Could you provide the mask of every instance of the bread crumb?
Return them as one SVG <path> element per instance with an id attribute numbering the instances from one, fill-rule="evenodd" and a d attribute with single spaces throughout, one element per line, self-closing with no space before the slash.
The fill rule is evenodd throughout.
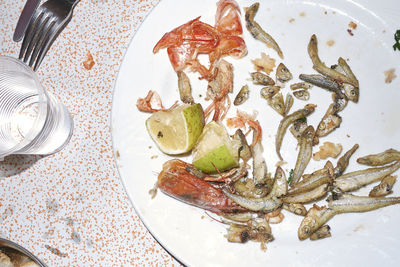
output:
<path id="1" fill-rule="evenodd" d="M 357 28 L 357 24 L 351 21 L 348 25 L 348 26 L 354 30 Z"/>
<path id="2" fill-rule="evenodd" d="M 395 74 L 395 70 L 396 69 L 392 68 L 386 71 L 384 71 L 385 79 L 385 83 L 391 83 L 397 76 Z"/>
<path id="3" fill-rule="evenodd" d="M 289 21 L 289 23 L 292 23 L 296 20 L 294 18 L 290 18 Z"/>
<path id="4" fill-rule="evenodd" d="M 329 157 L 335 158 L 341 153 L 342 149 L 342 145 L 340 144 L 335 144 L 331 142 L 323 142 L 325 143 L 321 146 L 320 147 L 320 151 L 317 152 L 313 154 L 313 159 L 317 161 L 322 160 L 320 159 L 325 159 Z"/>
<path id="5" fill-rule="evenodd" d="M 305 17 L 306 15 L 306 13 L 304 12 L 302 12 L 298 15 L 301 17 Z"/>
<path id="6" fill-rule="evenodd" d="M 275 66 L 275 59 L 272 58 L 263 52 L 261 54 L 261 58 L 257 58 L 253 60 L 251 60 L 253 64 L 256 71 L 263 71 L 268 74 L 270 74 L 273 70 Z"/>
<path id="7" fill-rule="evenodd" d="M 326 43 L 327 45 L 331 47 L 332 46 L 336 43 L 335 42 L 334 40 L 328 40 Z"/>
<path id="8" fill-rule="evenodd" d="M 151 156 L 151 159 L 155 159 L 158 158 L 158 155 L 155 155 Z"/>
<path id="9" fill-rule="evenodd" d="M 83 65 L 86 70 L 91 70 L 92 68 L 95 64 L 95 62 L 94 62 L 92 54 L 88 51 L 87 55 L 87 59 L 83 62 Z"/>

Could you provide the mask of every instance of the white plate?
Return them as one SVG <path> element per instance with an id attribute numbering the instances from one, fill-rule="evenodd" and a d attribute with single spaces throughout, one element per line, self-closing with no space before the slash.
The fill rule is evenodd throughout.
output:
<path id="1" fill-rule="evenodd" d="M 316 241 L 298 241 L 297 231 L 301 218 L 285 212 L 286 219 L 280 224 L 271 226 L 276 240 L 269 244 L 266 252 L 261 251 L 258 243 L 236 244 L 228 243 L 225 238 L 226 231 L 225 226 L 209 218 L 203 210 L 182 203 L 159 192 L 153 200 L 148 193 L 155 183 L 163 163 L 170 158 L 160 152 L 150 138 L 145 127 L 145 121 L 149 114 L 139 112 L 135 105 L 138 98 L 144 97 L 150 89 L 159 92 L 166 107 L 178 99 L 177 79 L 164 49 L 154 56 L 151 50 L 164 33 L 200 15 L 202 21 L 213 24 L 216 7 L 216 0 L 189 1 L 181 0 L 163 0 L 154 9 L 141 26 L 129 47 L 122 64 L 114 93 L 112 113 L 112 129 L 114 150 L 120 152 L 117 162 L 122 181 L 137 213 L 154 236 L 164 247 L 185 264 L 195 266 L 309 266 L 353 266 L 372 265 L 393 266 L 399 263 L 400 231 L 398 225 L 400 218 L 400 206 L 393 206 L 367 213 L 357 214 L 346 214 L 334 217 L 329 223 L 332 229 L 332 238 Z M 255 18 L 279 43 L 285 56 L 284 62 L 294 75 L 294 83 L 300 73 L 314 73 L 307 51 L 307 44 L 313 32 L 318 36 L 320 56 L 328 65 L 335 64 L 339 56 L 349 59 L 349 63 L 360 82 L 360 99 L 358 105 L 350 102 L 342 114 L 343 122 L 340 128 L 321 141 L 330 141 L 342 144 L 345 151 L 357 142 L 361 146 L 352 159 L 348 171 L 365 168 L 355 163 L 356 158 L 363 155 L 380 152 L 391 147 L 399 149 L 400 131 L 400 121 L 398 117 L 400 93 L 400 76 L 389 85 L 384 82 L 384 71 L 393 68 L 400 74 L 400 51 L 393 51 L 396 16 L 400 16 L 400 10 L 395 1 L 329 1 L 272 0 L 262 2 Z M 259 96 L 260 87 L 251 85 L 247 79 L 252 67 L 251 60 L 265 52 L 280 62 L 275 52 L 256 41 L 245 30 L 244 37 L 250 53 L 240 60 L 226 59 L 234 64 L 235 95 L 243 84 L 248 83 L 251 89 L 250 99 L 239 108 L 251 112 L 255 107 L 259 112 L 258 118 L 263 128 L 264 154 L 270 171 L 274 172 L 277 158 L 274 147 L 274 137 L 280 118 Z M 316 112 L 309 117 L 309 123 L 316 126 L 330 102 L 330 94 L 322 89 L 313 87 L 310 102 L 318 104 Z M 283 141 L 282 154 L 288 163 L 285 167 L 286 171 L 292 169 L 297 155 L 295 139 L 288 133 Z M 202 103 L 207 84 L 191 75 L 195 98 Z M 305 173 L 321 168 L 324 161 L 310 163 Z M 347 31 L 350 20 L 358 25 L 352 37 Z M 292 111 L 304 106 L 305 102 L 296 99 Z M 240 1 L 241 7 L 248 6 L 254 1 Z M 400 195 L 399 182 L 394 189 L 394 195 Z M 327 46 L 328 40 L 334 40 L 334 46 Z M 231 114 L 236 113 L 236 107 L 231 107 Z M 283 92 L 289 92 L 288 85 Z M 367 194 L 366 189 L 359 194 Z"/>

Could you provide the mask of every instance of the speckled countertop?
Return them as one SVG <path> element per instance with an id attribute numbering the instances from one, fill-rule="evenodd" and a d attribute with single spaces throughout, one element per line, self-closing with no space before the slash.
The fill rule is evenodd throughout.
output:
<path id="1" fill-rule="evenodd" d="M 53 45 L 38 71 L 42 84 L 65 104 L 73 116 L 75 127 L 73 136 L 67 147 L 57 154 L 45 157 L 35 156 L 10 156 L 0 163 L 0 236 L 20 244 L 32 252 L 50 266 L 170 266 L 179 265 L 152 237 L 142 223 L 131 205 L 120 180 L 113 156 L 110 129 L 112 94 L 120 63 L 132 37 L 147 14 L 157 4 L 158 0 L 82 0 L 75 9 L 74 16 L 72 20 Z M 13 30 L 26 0 L 1 0 L 0 5 L 0 54 L 18 57 L 20 44 L 12 41 Z M 91 70 L 84 69 L 83 63 L 87 58 L 88 51 L 92 54 L 95 64 Z"/>

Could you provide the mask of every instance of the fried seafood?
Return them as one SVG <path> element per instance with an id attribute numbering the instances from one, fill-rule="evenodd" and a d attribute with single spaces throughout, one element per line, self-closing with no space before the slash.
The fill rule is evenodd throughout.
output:
<path id="1" fill-rule="evenodd" d="M 269 76 L 260 72 L 252 72 L 250 74 L 253 84 L 260 85 L 268 86 L 269 85 L 275 85 L 275 81 Z"/>
<path id="2" fill-rule="evenodd" d="M 200 21 L 200 17 L 198 17 L 164 34 L 164 35 L 153 48 L 153 53 L 157 53 L 160 50 L 166 48 L 171 63 L 173 68 L 176 72 L 181 71 L 188 67 L 192 70 L 200 73 L 201 77 L 211 81 L 214 77 L 214 64 L 221 58 L 228 55 L 240 58 L 247 54 L 247 49 L 244 40 L 240 35 L 242 34 L 242 28 L 239 16 L 240 10 L 235 1 L 220 0 L 217 4 L 216 22 L 214 27 L 206 23 Z M 208 68 L 202 65 L 197 58 L 199 54 L 204 54 L 208 55 L 210 63 L 210 67 Z"/>
<path id="3" fill-rule="evenodd" d="M 383 165 L 396 161 L 400 160 L 400 152 L 394 149 L 389 149 L 385 151 L 377 154 L 368 155 L 357 159 L 357 162 L 364 165 L 373 166 L 378 166 Z"/>
<path id="4" fill-rule="evenodd" d="M 336 166 L 334 169 L 334 175 L 336 178 L 342 175 L 347 167 L 349 163 L 350 158 L 355 152 L 359 147 L 359 146 L 360 145 L 356 144 L 341 157 L 339 159 L 337 162 Z"/>
<path id="5" fill-rule="evenodd" d="M 259 40 L 267 45 L 267 46 L 272 48 L 278 53 L 279 57 L 283 59 L 283 54 L 279 46 L 272 36 L 265 32 L 261 27 L 254 19 L 259 7 L 259 3 L 258 2 L 245 9 L 245 15 L 246 27 L 247 29 L 255 39 Z"/>
<path id="6" fill-rule="evenodd" d="M 277 94 L 280 90 L 281 88 L 278 86 L 272 85 L 268 85 L 270 86 L 263 87 L 260 91 L 260 96 L 267 100 L 271 98 Z"/>
<path id="7" fill-rule="evenodd" d="M 248 100 L 250 92 L 249 89 L 248 85 L 244 85 L 236 96 L 234 100 L 234 104 L 235 106 L 243 104 L 244 102 Z"/>
<path id="8" fill-rule="evenodd" d="M 308 46 L 308 52 L 313 64 L 313 68 L 318 72 L 334 80 L 339 83 L 346 83 L 358 88 L 358 81 L 355 80 L 345 75 L 326 66 L 320 59 L 318 55 L 318 53 L 317 38 L 315 34 L 313 34 L 310 39 Z"/>
<path id="9" fill-rule="evenodd" d="M 301 135 L 299 139 L 299 144 L 300 148 L 298 154 L 298 155 L 293 173 L 292 179 L 290 183 L 291 186 L 296 185 L 300 179 L 310 160 L 312 156 L 312 152 L 313 142 L 315 132 L 313 126 L 308 126 Z"/>
<path id="10" fill-rule="evenodd" d="M 267 102 L 269 106 L 270 106 L 279 114 L 283 116 L 285 116 L 286 110 L 286 108 L 282 93 L 279 92 L 272 97 L 267 99 Z"/>
<path id="11" fill-rule="evenodd" d="M 300 119 L 307 117 L 309 115 L 314 112 L 316 105 L 312 104 L 307 104 L 304 108 L 296 111 L 290 114 L 285 116 L 281 121 L 280 123 L 277 131 L 275 144 L 276 146 L 276 151 L 281 161 L 283 159 L 281 155 L 280 150 L 284 136 L 288 127 L 297 120 Z"/>
<path id="12" fill-rule="evenodd" d="M 334 185 L 339 188 L 344 192 L 353 191 L 371 183 L 375 182 L 380 180 L 386 176 L 391 174 L 400 168 L 400 160 L 392 164 L 382 167 L 378 167 L 365 169 L 344 174 L 336 178 L 334 182 Z"/>
<path id="13" fill-rule="evenodd" d="M 194 99 L 192 95 L 192 90 L 189 78 L 188 77 L 183 71 L 179 71 L 177 72 L 178 80 L 178 86 L 180 97 L 180 98 L 183 103 L 192 104 L 194 103 Z"/>
<path id="14" fill-rule="evenodd" d="M 392 193 L 393 192 L 392 189 L 397 177 L 389 175 L 389 176 L 384 177 L 381 181 L 379 185 L 376 186 L 370 191 L 369 196 L 372 197 L 378 197 L 385 196 Z"/>
<path id="15" fill-rule="evenodd" d="M 247 211 L 247 209 L 243 208 L 228 198 L 219 188 L 213 187 L 210 183 L 198 178 L 186 170 L 188 166 L 192 165 L 177 159 L 167 161 L 163 164 L 163 168 L 158 177 L 157 187 L 164 193 L 185 203 L 207 210 L 217 213 L 234 213 Z"/>
<path id="16" fill-rule="evenodd" d="M 282 63 L 280 63 L 277 68 L 276 73 L 276 79 L 281 82 L 283 83 L 287 82 L 293 78 L 293 77 L 291 73 L 287 67 Z"/>
<path id="17" fill-rule="evenodd" d="M 310 93 L 306 90 L 298 90 L 294 92 L 293 93 L 293 94 L 297 99 L 305 101 L 309 100 L 310 96 Z"/>

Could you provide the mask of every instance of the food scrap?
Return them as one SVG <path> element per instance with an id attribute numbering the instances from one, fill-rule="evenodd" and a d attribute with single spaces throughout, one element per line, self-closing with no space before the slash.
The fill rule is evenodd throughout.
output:
<path id="1" fill-rule="evenodd" d="M 257 58 L 253 60 L 251 60 L 254 66 L 254 69 L 257 71 L 262 71 L 268 74 L 269 74 L 272 72 L 275 67 L 275 59 L 272 58 L 263 52 L 261 54 L 261 58 Z"/>
<path id="2" fill-rule="evenodd" d="M 355 30 L 357 28 L 357 24 L 351 21 L 348 25 L 351 29 Z"/>
<path id="3" fill-rule="evenodd" d="M 87 70 L 91 70 L 92 68 L 95 64 L 95 62 L 91 53 L 88 50 L 87 55 L 87 57 L 85 61 L 83 63 L 84 68 Z"/>
<path id="4" fill-rule="evenodd" d="M 342 145 L 340 144 L 335 144 L 331 142 L 323 142 L 325 143 L 321 146 L 319 151 L 314 153 L 313 155 L 313 159 L 317 161 L 322 160 L 320 159 L 325 159 L 329 157 L 335 158 L 341 153 L 342 149 Z"/>
<path id="5" fill-rule="evenodd" d="M 395 73 L 395 68 L 390 68 L 392 69 L 389 69 L 385 71 L 384 70 L 385 79 L 385 83 L 390 83 L 398 76 Z"/>

